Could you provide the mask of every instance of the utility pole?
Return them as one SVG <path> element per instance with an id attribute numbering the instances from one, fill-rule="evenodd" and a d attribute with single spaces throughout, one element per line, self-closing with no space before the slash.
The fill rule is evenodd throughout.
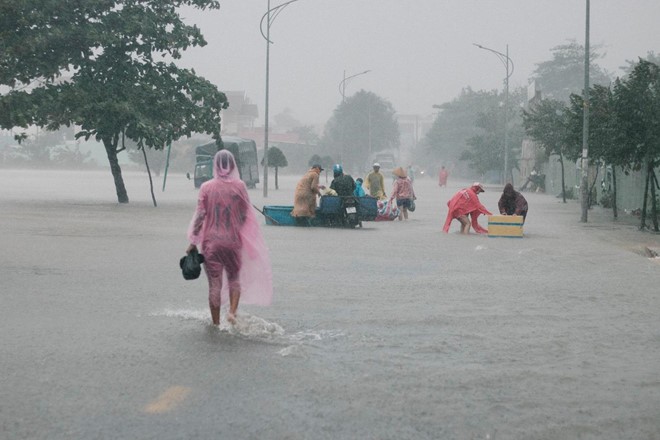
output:
<path id="1" fill-rule="evenodd" d="M 504 168 L 503 172 L 502 183 L 506 183 L 509 182 L 509 176 L 508 155 L 509 151 L 508 142 L 508 119 L 509 97 L 509 78 L 513 75 L 514 65 L 508 54 L 508 43 L 506 47 L 506 54 L 500 52 L 483 46 L 479 44 L 473 43 L 473 45 L 481 49 L 489 51 L 495 54 L 500 60 L 504 66 L 506 71 L 505 87 L 504 136 Z"/>
<path id="2" fill-rule="evenodd" d="M 589 58 L 590 52 L 589 44 L 590 10 L 590 0 L 586 0 L 586 15 L 585 38 L 584 78 L 583 101 L 583 109 L 582 164 L 581 195 L 582 199 L 581 204 L 582 211 L 581 216 L 581 222 L 586 223 L 588 220 L 589 198 L 588 167 L 589 166 L 588 155 L 589 123 L 589 109 L 590 105 L 589 92 L 589 74 L 590 62 Z"/>

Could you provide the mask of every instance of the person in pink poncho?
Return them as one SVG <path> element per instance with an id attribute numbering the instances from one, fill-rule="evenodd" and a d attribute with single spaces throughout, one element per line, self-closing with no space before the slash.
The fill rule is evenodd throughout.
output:
<path id="1" fill-rule="evenodd" d="M 228 150 L 220 150 L 214 157 L 213 179 L 206 182 L 201 186 L 196 210 L 188 230 L 189 245 L 186 253 L 198 248 L 205 258 L 204 267 L 208 278 L 209 292 L 209 304 L 213 325 L 220 325 L 220 306 L 229 302 L 228 321 L 235 325 L 239 300 L 244 303 L 260 305 L 269 305 L 273 295 L 271 265 L 267 249 L 257 220 L 251 205 L 245 184 L 241 181 L 234 157 Z"/>
<path id="2" fill-rule="evenodd" d="M 447 204 L 449 209 L 443 231 L 448 234 L 450 226 L 453 219 L 457 219 L 461 224 L 461 234 L 468 234 L 470 229 L 470 223 L 468 220 L 468 214 L 471 218 L 471 222 L 472 226 L 477 233 L 487 233 L 488 231 L 479 225 L 477 219 L 480 214 L 489 215 L 493 215 L 479 202 L 478 194 L 484 191 L 484 187 L 478 182 L 474 182 L 471 187 L 460 190 L 451 198 Z"/>

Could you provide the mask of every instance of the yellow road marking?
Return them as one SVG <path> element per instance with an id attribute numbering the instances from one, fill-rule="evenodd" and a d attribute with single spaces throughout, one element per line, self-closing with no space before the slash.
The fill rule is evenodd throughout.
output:
<path id="1" fill-rule="evenodd" d="M 182 402 L 183 402 L 190 392 L 190 388 L 179 386 L 173 386 L 164 391 L 160 396 L 150 403 L 144 408 L 144 411 L 151 414 L 158 414 L 170 411 Z"/>

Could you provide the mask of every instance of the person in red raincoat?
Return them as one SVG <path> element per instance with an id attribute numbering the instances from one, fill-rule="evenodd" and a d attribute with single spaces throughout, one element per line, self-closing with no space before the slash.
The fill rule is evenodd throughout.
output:
<path id="1" fill-rule="evenodd" d="M 442 187 L 446 187 L 447 185 L 447 181 L 449 173 L 448 172 L 445 167 L 446 166 L 442 166 L 439 173 L 439 186 Z"/>
<path id="2" fill-rule="evenodd" d="M 479 202 L 478 194 L 484 191 L 484 187 L 478 182 L 474 182 L 471 187 L 460 190 L 450 199 L 447 205 L 449 209 L 443 231 L 448 234 L 450 226 L 453 219 L 458 219 L 461 224 L 461 234 L 468 234 L 470 229 L 470 221 L 468 221 L 468 214 L 471 218 L 471 225 L 477 233 L 487 233 L 488 231 L 479 225 L 477 219 L 480 214 L 489 215 L 493 215 Z"/>

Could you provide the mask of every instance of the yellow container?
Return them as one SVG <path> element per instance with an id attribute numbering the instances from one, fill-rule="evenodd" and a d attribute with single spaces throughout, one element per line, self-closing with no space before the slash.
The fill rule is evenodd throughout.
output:
<path id="1" fill-rule="evenodd" d="M 493 215 L 488 217 L 488 237 L 500 237 L 523 238 L 523 217 L 516 215 L 507 216 L 499 215 Z"/>

